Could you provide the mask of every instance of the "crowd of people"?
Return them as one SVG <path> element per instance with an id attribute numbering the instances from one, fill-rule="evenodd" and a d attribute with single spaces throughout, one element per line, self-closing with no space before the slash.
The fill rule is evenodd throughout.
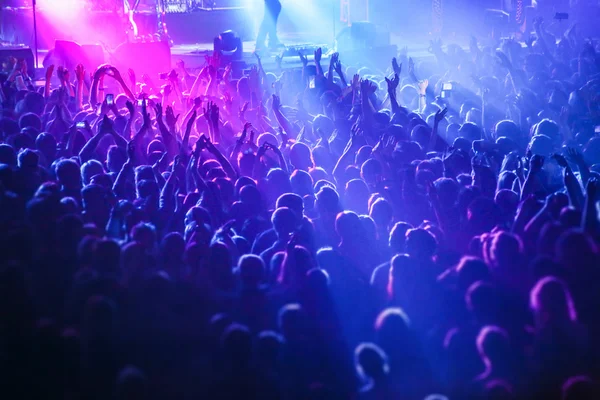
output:
<path id="1" fill-rule="evenodd" d="M 483 46 L 473 39 L 468 49 L 432 41 L 432 57 L 414 61 L 404 48 L 384 71 L 370 65 L 343 65 L 339 55 L 332 53 L 324 70 L 320 48 L 310 60 L 300 54 L 303 67 L 265 72 L 260 59 L 239 78 L 217 53 L 195 75 L 180 61 L 164 82 L 105 64 L 87 72 L 81 64 L 74 70 L 49 66 L 44 86 L 36 87 L 21 59 L 2 63 L 0 137 L 0 375 L 5 394 L 24 399 L 400 399 L 599 399 L 600 307 L 599 223 L 600 125 L 600 42 L 580 37 L 575 26 L 560 35 L 550 33 L 539 19 L 526 45 L 509 39 Z"/>

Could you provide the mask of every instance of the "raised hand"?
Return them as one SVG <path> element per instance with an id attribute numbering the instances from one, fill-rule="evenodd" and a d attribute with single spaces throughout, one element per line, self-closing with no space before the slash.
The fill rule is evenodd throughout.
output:
<path id="1" fill-rule="evenodd" d="M 150 115 L 147 111 L 147 100 L 143 98 L 142 105 L 143 127 L 150 130 L 152 122 L 150 116 Z M 162 107 L 161 105 L 161 109 L 162 111 Z"/>
<path id="2" fill-rule="evenodd" d="M 209 123 L 213 124 L 213 126 L 217 126 L 219 122 L 219 107 L 214 103 L 209 101 L 206 108 L 203 109 L 205 118 L 206 118 Z"/>
<path id="3" fill-rule="evenodd" d="M 132 163 L 135 157 L 135 146 L 133 142 L 134 141 L 130 141 L 127 146 L 127 157 L 128 155 L 127 163 Z"/>
<path id="4" fill-rule="evenodd" d="M 64 75 L 65 69 L 63 66 L 59 66 L 57 69 L 56 74 L 61 83 L 64 83 L 65 80 Z"/>
<path id="5" fill-rule="evenodd" d="M 179 113 L 176 117 L 173 109 L 171 106 L 167 106 L 165 116 L 166 122 L 168 126 L 173 130 L 180 116 L 180 114 Z"/>
<path id="6" fill-rule="evenodd" d="M 321 62 L 322 54 L 322 49 L 319 47 L 314 53 L 314 59 L 315 63 L 319 63 Z"/>
<path id="7" fill-rule="evenodd" d="M 197 116 L 197 112 L 198 111 L 194 110 L 187 123 L 186 128 L 187 129 L 186 132 L 190 131 L 190 133 Z"/>
<path id="8" fill-rule="evenodd" d="M 46 73 L 45 76 L 46 81 L 50 81 L 51 78 L 53 74 L 55 66 L 52 64 L 46 69 Z"/>
<path id="9" fill-rule="evenodd" d="M 401 75 L 402 66 L 401 62 L 400 65 L 395 57 L 392 60 L 392 67 L 394 74 L 399 75 L 397 76 Z"/>
<path id="10" fill-rule="evenodd" d="M 385 79 L 388 87 L 388 91 L 394 93 L 396 93 L 396 90 L 399 85 L 400 79 L 399 80 L 399 76 L 396 72 L 394 75 L 391 80 L 390 79 L 386 77 Z"/>
<path id="11" fill-rule="evenodd" d="M 360 80 L 360 76 L 357 74 L 356 73 L 353 77 L 351 84 L 351 86 L 353 90 L 357 90 L 359 87 Z"/>
<path id="12" fill-rule="evenodd" d="M 130 117 L 131 118 L 135 116 L 135 111 L 136 111 L 134 103 L 128 100 L 127 102 L 126 100 L 126 108 L 128 109 Z"/>
<path id="13" fill-rule="evenodd" d="M 420 95 L 426 95 L 426 91 L 428 87 L 429 83 L 428 79 L 425 79 L 417 83 L 419 92 Z"/>
<path id="14" fill-rule="evenodd" d="M 83 82 L 85 78 L 85 72 L 86 72 L 84 67 L 82 64 L 78 64 L 75 69 L 75 75 L 78 82 Z"/>
<path id="15" fill-rule="evenodd" d="M 161 103 L 156 103 L 155 106 L 155 110 L 157 119 L 162 119 L 163 115 L 163 108 Z"/>
<path id="16" fill-rule="evenodd" d="M 568 147 L 570 148 L 567 148 L 567 154 L 566 156 L 568 160 L 579 166 L 583 166 L 585 165 L 585 161 L 583 155 L 583 153 L 577 149 L 572 147 Z"/>
<path id="17" fill-rule="evenodd" d="M 136 79 L 136 75 L 133 69 L 129 68 L 128 71 L 128 76 L 131 83 L 134 88 L 135 88 L 136 83 L 137 83 Z"/>
<path id="18" fill-rule="evenodd" d="M 342 75 L 343 71 L 343 67 L 340 61 L 338 59 L 334 64 L 334 69 L 338 75 Z"/>
<path id="19" fill-rule="evenodd" d="M 244 125 L 244 127 L 240 137 L 238 140 L 239 145 L 240 144 L 244 144 L 246 139 L 248 130 L 252 128 L 252 124 L 250 122 L 246 122 Z"/>
<path id="20" fill-rule="evenodd" d="M 165 97 L 168 97 L 172 92 L 172 85 L 170 84 L 165 84 L 162 90 Z"/>
<path id="21" fill-rule="evenodd" d="M 298 52 L 298 54 L 303 65 L 305 68 L 308 64 L 308 60 L 307 57 L 300 52 Z"/>
<path id="22" fill-rule="evenodd" d="M 415 66 L 414 61 L 411 56 L 408 60 L 408 70 L 409 74 L 414 74 L 414 70 Z"/>
<path id="23" fill-rule="evenodd" d="M 563 155 L 556 153 L 557 154 L 553 154 L 552 158 L 554 158 L 558 164 L 560 166 L 563 168 L 567 168 L 568 166 L 567 160 L 566 159 Z"/>
<path id="24" fill-rule="evenodd" d="M 332 54 L 330 59 L 330 63 L 333 67 L 339 60 L 339 54 L 340 53 L 336 52 Z"/>
<path id="25" fill-rule="evenodd" d="M 63 71 L 63 78 L 65 83 L 69 83 L 70 81 L 70 73 L 68 69 L 66 68 L 64 68 Z"/>
<path id="26" fill-rule="evenodd" d="M 120 82 L 124 81 L 123 80 L 119 70 L 115 67 L 113 66 L 109 66 L 106 70 L 107 75 L 111 76 L 116 80 Z"/>
<path id="27" fill-rule="evenodd" d="M 440 110 L 436 111 L 434 119 L 434 122 L 437 124 L 442 121 L 445 117 L 448 111 L 448 109 L 446 106 L 445 108 Z"/>
<path id="28" fill-rule="evenodd" d="M 102 120 L 99 125 L 99 134 L 105 134 L 112 133 L 113 131 L 113 123 L 111 119 L 105 114 Z"/>
<path id="29" fill-rule="evenodd" d="M 272 96 L 273 101 L 272 102 L 272 107 L 273 111 L 277 111 L 279 110 L 281 106 L 281 102 L 280 97 L 274 94 Z"/>
<path id="30" fill-rule="evenodd" d="M 377 89 L 377 86 L 371 81 L 367 79 L 363 79 L 360 83 L 361 92 L 365 94 L 368 94 L 375 93 Z"/>

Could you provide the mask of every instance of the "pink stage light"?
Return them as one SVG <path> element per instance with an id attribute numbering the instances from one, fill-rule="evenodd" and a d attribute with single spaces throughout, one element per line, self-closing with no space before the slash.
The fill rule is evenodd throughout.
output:
<path id="1" fill-rule="evenodd" d="M 86 1 L 78 0 L 37 0 L 37 6 L 39 11 L 58 20 L 71 21 L 85 8 Z"/>

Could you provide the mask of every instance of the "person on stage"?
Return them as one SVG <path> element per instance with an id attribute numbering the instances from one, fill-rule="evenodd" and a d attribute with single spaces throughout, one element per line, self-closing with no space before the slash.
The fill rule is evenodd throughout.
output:
<path id="1" fill-rule="evenodd" d="M 281 45 L 277 35 L 277 21 L 282 8 L 281 4 L 279 0 L 265 0 L 265 9 L 263 21 L 262 21 L 257 38 L 256 46 L 256 50 L 261 50 L 265 49 L 267 37 L 268 35 L 268 48 L 275 49 Z"/>

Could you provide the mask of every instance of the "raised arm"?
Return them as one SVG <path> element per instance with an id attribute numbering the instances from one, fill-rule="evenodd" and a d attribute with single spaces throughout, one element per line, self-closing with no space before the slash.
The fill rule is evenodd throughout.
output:
<path id="1" fill-rule="evenodd" d="M 209 127 L 209 133 L 211 142 L 219 144 L 221 140 L 219 125 L 219 107 L 214 103 L 208 101 L 207 107 L 203 109 L 204 113 L 204 117 L 207 119 Z"/>
<path id="2" fill-rule="evenodd" d="M 189 142 L 189 138 L 195 121 L 197 116 L 197 112 L 194 110 L 186 125 L 186 129 L 182 142 L 181 146 L 181 150 L 187 154 L 188 154 Z"/>
<path id="3" fill-rule="evenodd" d="M 125 199 L 129 198 L 126 189 L 126 185 L 129 180 L 134 180 L 134 165 L 135 149 L 133 141 L 129 141 L 127 148 L 128 159 L 123 165 L 113 185 L 113 192 L 116 194 L 117 198 Z"/>
<path id="4" fill-rule="evenodd" d="M 582 208 L 584 201 L 584 196 L 580 186 L 579 182 L 573 172 L 566 159 L 562 155 L 556 154 L 553 157 L 557 162 L 564 170 L 564 183 L 567 190 L 568 196 L 572 205 L 578 209 Z"/>
<path id="5" fill-rule="evenodd" d="M 110 66 L 106 69 L 106 71 L 107 75 L 112 76 L 121 86 L 124 92 L 130 100 L 134 101 L 136 100 L 135 96 L 126 83 L 117 68 Z"/>
<path id="6" fill-rule="evenodd" d="M 327 77 L 330 84 L 333 84 L 334 80 L 333 73 L 335 69 L 335 63 L 339 61 L 339 53 L 333 53 L 330 59 L 329 67 L 328 71 L 328 75 Z"/>
<path id="7" fill-rule="evenodd" d="M 390 101 L 392 109 L 392 113 L 399 112 L 401 109 L 397 101 L 396 92 L 400 80 L 399 75 L 395 72 L 393 79 L 385 78 L 387 84 L 388 94 Z"/>
<path id="8" fill-rule="evenodd" d="M 155 106 L 156 114 L 156 118 L 160 133 L 170 158 L 173 158 L 177 155 L 178 151 L 177 141 L 169 131 L 165 124 L 163 120 L 163 111 L 162 106 L 158 102 Z"/>
<path id="9" fill-rule="evenodd" d="M 324 76 L 324 72 L 321 65 L 322 54 L 322 50 L 323 49 L 319 48 L 314 52 L 314 60 L 317 72 L 317 76 Z"/>
<path id="10" fill-rule="evenodd" d="M 529 196 L 530 194 L 534 194 L 536 190 L 541 188 L 541 182 L 540 175 L 544 162 L 544 157 L 538 155 L 534 155 L 530 161 L 530 167 L 528 175 L 523 185 L 521 196 L 521 200 L 523 200 Z"/>
<path id="11" fill-rule="evenodd" d="M 434 124 L 431 135 L 429 144 L 428 145 L 428 151 L 434 151 L 436 146 L 437 139 L 439 135 L 438 134 L 439 123 L 444 119 L 446 114 L 448 110 L 448 108 L 443 108 L 445 109 L 436 111 L 434 119 Z"/>
<path id="12" fill-rule="evenodd" d="M 102 121 L 99 126 L 98 133 L 87 142 L 81 150 L 79 154 L 80 163 L 83 164 L 91 159 L 102 137 L 109 133 L 112 129 L 112 121 L 105 115 Z"/>
<path id="13" fill-rule="evenodd" d="M 105 75 L 106 65 L 100 65 L 96 70 L 93 77 L 90 92 L 90 97 L 89 101 L 91 106 L 94 107 L 99 103 L 98 98 L 98 87 L 100 83 L 101 78 Z"/>
<path id="14" fill-rule="evenodd" d="M 77 64 L 75 71 L 77 83 L 76 86 L 76 108 L 79 112 L 83 107 L 83 93 L 85 77 L 86 72 L 82 64 Z"/>
<path id="15" fill-rule="evenodd" d="M 288 165 L 281 151 L 276 145 L 269 143 L 265 143 L 265 145 L 266 149 L 271 150 L 277 155 L 280 166 L 280 167 L 284 172 L 289 173 L 289 170 Z"/>
<path id="16" fill-rule="evenodd" d="M 418 82 L 417 87 L 419 94 L 419 112 L 422 113 L 424 112 L 427 105 L 427 90 L 429 83 L 430 82 L 426 79 L 422 80 L 423 81 Z"/>
<path id="17" fill-rule="evenodd" d="M 590 177 L 590 171 L 584 158 L 582 153 L 578 149 L 569 147 L 567 150 L 567 157 L 570 161 L 576 165 L 579 171 L 582 184 L 585 188 L 587 185 L 587 183 Z"/>
<path id="18" fill-rule="evenodd" d="M 50 96 L 50 92 L 51 80 L 53 73 L 54 69 L 54 65 L 50 65 L 46 70 L 45 81 L 44 94 L 44 96 L 47 100 Z"/>
<path id="19" fill-rule="evenodd" d="M 291 136 L 295 134 L 295 130 L 289 120 L 285 117 L 281 111 L 281 99 L 276 95 L 272 95 L 272 109 L 276 119 L 279 124 L 287 134 Z"/>
<path id="20" fill-rule="evenodd" d="M 229 161 L 213 143 L 210 139 L 204 139 L 204 145 L 207 150 L 214 155 L 217 160 L 221 165 L 224 171 L 228 177 L 234 181 L 238 178 L 237 174 Z"/>
<path id="21" fill-rule="evenodd" d="M 345 89 L 348 85 L 348 84 L 343 71 L 343 68 L 338 55 L 338 59 L 335 61 L 334 65 L 334 69 L 338 75 Z M 339 53 L 334 53 L 337 54 Z"/>

